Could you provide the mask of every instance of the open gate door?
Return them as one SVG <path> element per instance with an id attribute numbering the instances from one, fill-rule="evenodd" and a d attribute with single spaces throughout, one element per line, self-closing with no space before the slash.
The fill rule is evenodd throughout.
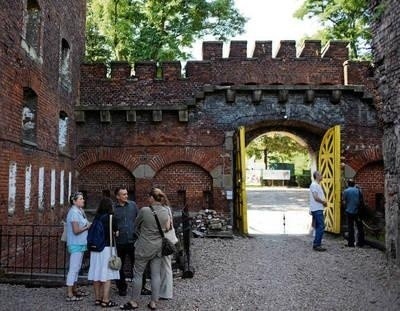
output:
<path id="1" fill-rule="evenodd" d="M 325 209 L 325 230 L 334 233 L 340 233 L 340 218 L 341 196 L 341 178 L 340 155 L 340 126 L 335 126 L 327 130 L 324 136 L 320 147 L 318 161 L 318 169 L 322 175 L 323 179 L 321 185 L 325 194 L 327 202 L 327 206 Z"/>
<path id="2" fill-rule="evenodd" d="M 247 211 L 246 181 L 246 167 L 245 160 L 246 162 L 245 149 L 245 127 L 239 127 L 236 133 L 235 148 L 235 186 L 234 219 L 234 223 L 235 227 L 240 233 L 244 234 L 248 234 Z"/>

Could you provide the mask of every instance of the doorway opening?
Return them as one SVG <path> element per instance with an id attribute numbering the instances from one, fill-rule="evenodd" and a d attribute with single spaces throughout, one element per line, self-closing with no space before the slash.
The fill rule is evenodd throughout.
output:
<path id="1" fill-rule="evenodd" d="M 309 234 L 312 230 L 309 212 L 309 193 L 308 188 L 311 182 L 312 167 L 316 169 L 316 158 L 315 153 L 309 145 L 300 137 L 292 133 L 283 131 L 269 131 L 260 135 L 248 143 L 246 147 L 246 182 L 247 204 L 248 234 L 271 234 L 275 235 L 284 234 Z"/>

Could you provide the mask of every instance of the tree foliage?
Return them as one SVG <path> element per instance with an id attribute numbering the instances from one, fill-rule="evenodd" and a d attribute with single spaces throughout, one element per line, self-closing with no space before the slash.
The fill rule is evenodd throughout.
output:
<path id="1" fill-rule="evenodd" d="M 294 16 L 300 19 L 317 17 L 323 26 L 322 30 L 312 36 L 313 39 L 319 39 L 325 42 L 332 40 L 344 40 L 349 41 L 350 49 L 350 57 L 354 59 L 362 58 L 367 59 L 371 59 L 371 47 L 372 33 L 370 27 L 372 16 L 369 7 L 369 0 L 305 0 L 301 7 L 295 12 Z"/>
<path id="2" fill-rule="evenodd" d="M 133 62 L 137 60 L 152 60 L 156 61 L 182 59 L 187 59 L 190 55 L 184 50 L 190 48 L 195 41 L 209 34 L 219 40 L 225 40 L 235 35 L 243 32 L 246 18 L 242 16 L 234 6 L 233 0 L 88 0 L 87 29 L 87 39 L 86 60 L 93 61 L 106 58 L 108 60 L 123 60 Z"/>
<path id="3" fill-rule="evenodd" d="M 264 158 L 266 168 L 268 167 L 268 163 L 271 162 L 275 163 L 280 162 L 290 161 L 294 156 L 300 154 L 304 155 L 308 154 L 308 149 L 289 137 L 278 133 L 271 134 L 266 134 L 258 137 L 251 142 L 246 148 L 246 153 L 249 158 L 254 156 L 256 159 L 260 159 Z"/>

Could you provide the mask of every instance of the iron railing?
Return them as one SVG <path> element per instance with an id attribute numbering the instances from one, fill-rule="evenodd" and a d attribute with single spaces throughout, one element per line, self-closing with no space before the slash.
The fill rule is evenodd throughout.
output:
<path id="1" fill-rule="evenodd" d="M 0 268 L 5 275 L 20 274 L 31 278 L 35 275 L 45 274 L 66 275 L 66 265 L 67 255 L 65 243 L 60 240 L 63 229 L 63 225 L 0 225 Z"/>

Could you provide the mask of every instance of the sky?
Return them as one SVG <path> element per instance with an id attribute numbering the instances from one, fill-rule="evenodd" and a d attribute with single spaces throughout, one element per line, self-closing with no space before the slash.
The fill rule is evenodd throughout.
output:
<path id="1" fill-rule="evenodd" d="M 249 18 L 245 28 L 245 33 L 235 37 L 231 40 L 248 40 L 248 54 L 252 53 L 255 41 L 260 41 L 273 40 L 273 56 L 278 47 L 280 40 L 294 40 L 298 41 L 306 35 L 313 35 L 320 27 L 317 21 L 308 19 L 300 20 L 293 17 L 294 12 L 300 7 L 304 0 L 235 0 L 235 6 L 243 15 Z M 201 42 L 196 42 L 192 51 L 193 59 L 201 60 Z M 226 57 L 229 46 L 229 44 L 224 44 L 224 57 Z"/>

